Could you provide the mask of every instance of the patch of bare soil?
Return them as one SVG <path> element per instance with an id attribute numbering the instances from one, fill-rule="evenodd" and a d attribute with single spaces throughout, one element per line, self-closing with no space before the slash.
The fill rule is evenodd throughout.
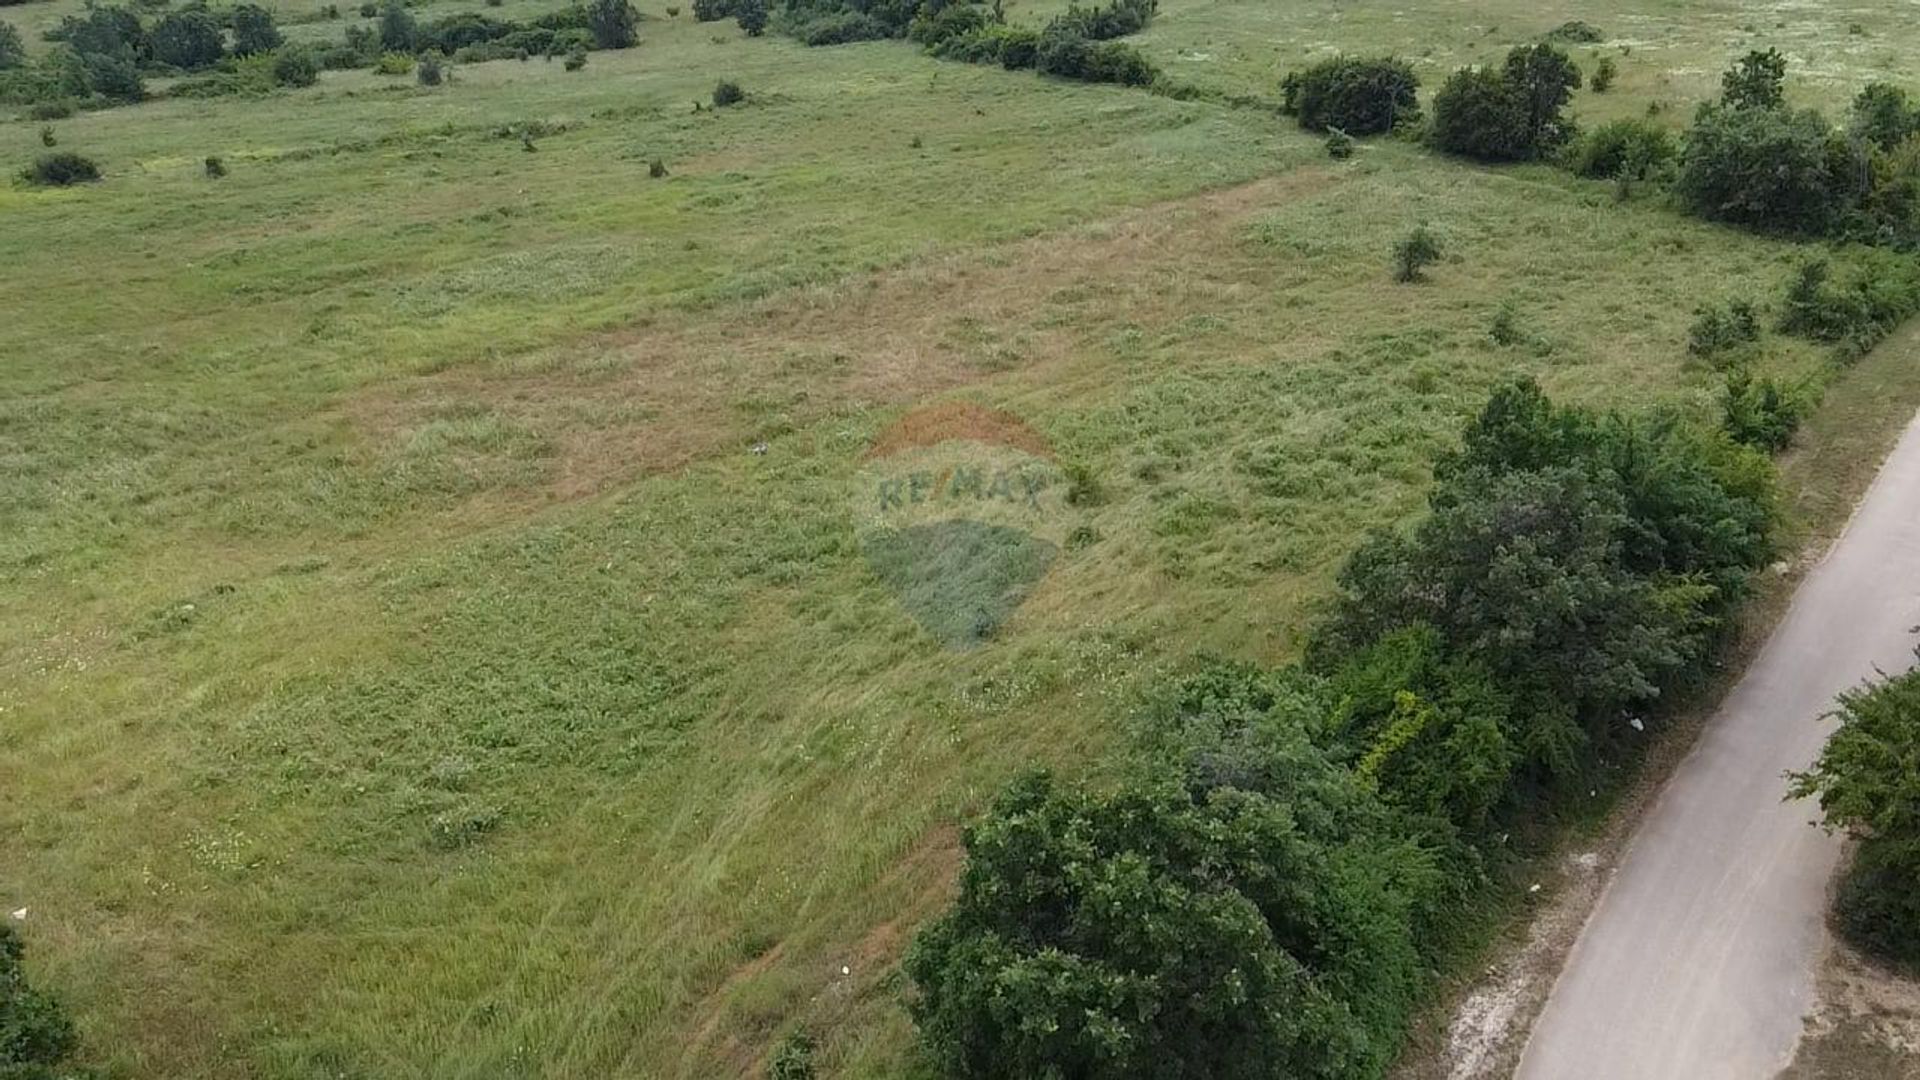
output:
<path id="1" fill-rule="evenodd" d="M 1820 1004 L 1808 1023 L 1794 1061 L 1779 1080 L 1920 1080 L 1920 984 L 1879 968 L 1844 946 L 1836 946 L 1827 958 L 1819 979 Z"/>

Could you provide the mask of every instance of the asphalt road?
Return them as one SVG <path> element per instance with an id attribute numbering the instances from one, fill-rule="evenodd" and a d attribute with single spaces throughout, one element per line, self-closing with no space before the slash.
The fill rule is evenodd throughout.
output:
<path id="1" fill-rule="evenodd" d="M 1524 1051 L 1517 1073 L 1520 1080 L 1763 1080 L 1788 1065 L 1813 1000 L 1814 974 L 1825 940 L 1826 891 L 1837 862 L 1838 842 L 1810 825 L 1818 811 L 1810 802 L 1783 803 L 1783 773 L 1810 765 L 1831 727 L 1816 721 L 1837 694 L 1881 668 L 1893 672 L 1913 666 L 1914 627 L 1920 623 L 1920 419 L 1915 419 L 1892 452 L 1842 537 L 1796 591 L 1790 609 L 1643 821 L 1567 961 Z"/>

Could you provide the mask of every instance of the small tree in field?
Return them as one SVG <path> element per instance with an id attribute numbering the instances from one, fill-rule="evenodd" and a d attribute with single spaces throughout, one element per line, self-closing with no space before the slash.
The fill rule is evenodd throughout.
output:
<path id="1" fill-rule="evenodd" d="M 1811 771 L 1793 776 L 1792 797 L 1818 797 L 1827 827 L 1851 833 L 1862 841 L 1858 856 L 1838 895 L 1840 927 L 1854 942 L 1882 956 L 1909 965 L 1920 965 L 1920 828 L 1920 673 L 1911 672 L 1843 693 L 1834 714 L 1841 724 Z"/>
<path id="2" fill-rule="evenodd" d="M 278 49 L 283 43 L 283 37 L 276 25 L 272 13 L 258 4 L 244 3 L 234 7 L 232 11 L 232 24 L 234 40 L 234 52 L 239 55 L 252 55 Z"/>
<path id="3" fill-rule="evenodd" d="M 597 47 L 603 49 L 624 49 L 633 46 L 637 40 L 637 26 L 638 16 L 628 0 L 592 0 L 587 9 L 587 22 Z"/>
<path id="4" fill-rule="evenodd" d="M 747 35 L 757 37 L 763 33 L 768 23 L 769 16 L 767 0 L 735 0 L 733 7 L 737 23 Z"/>
<path id="5" fill-rule="evenodd" d="M 1779 108 L 1784 102 L 1784 80 L 1787 61 L 1775 48 L 1764 51 L 1751 51 L 1722 76 L 1723 102 L 1733 108 Z"/>
<path id="6" fill-rule="evenodd" d="M 1442 248 L 1439 240 L 1425 225 L 1416 228 L 1393 247 L 1394 279 L 1402 283 L 1409 283 L 1421 280 L 1424 268 L 1438 261 L 1442 254 Z"/>

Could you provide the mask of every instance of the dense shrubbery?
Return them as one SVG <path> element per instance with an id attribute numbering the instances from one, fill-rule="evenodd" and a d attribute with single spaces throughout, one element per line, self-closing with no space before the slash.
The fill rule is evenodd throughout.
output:
<path id="1" fill-rule="evenodd" d="M 1144 715 L 1142 767 L 1110 795 L 1063 788 L 1040 776 L 1017 783 L 967 835 L 968 862 L 954 909 L 922 934 L 907 965 L 922 992 L 915 1011 L 929 1048 L 951 1076 L 1374 1077 L 1384 1072 L 1430 971 L 1475 933 L 1462 916 L 1492 887 L 1491 867 L 1509 857 L 1508 836 L 1598 763 L 1630 730 L 1621 719 L 1698 676 L 1749 575 L 1769 556 L 1770 472 L 1762 455 L 1662 418 L 1633 418 L 1553 405 L 1529 382 L 1497 390 L 1456 451 L 1439 463 L 1430 516 L 1409 531 L 1379 535 L 1355 554 L 1340 578 L 1340 598 L 1309 647 L 1310 668 L 1267 673 L 1220 665 L 1169 687 Z"/>
<path id="2" fill-rule="evenodd" d="M 1724 306 L 1710 305 L 1699 309 L 1690 330 L 1688 348 L 1690 354 L 1703 358 L 1712 358 L 1735 348 L 1758 341 L 1760 337 L 1759 315 L 1753 305 L 1745 301 L 1733 301 Z"/>
<path id="3" fill-rule="evenodd" d="M 1778 452 L 1788 445 L 1810 403 L 1803 395 L 1791 391 L 1769 377 L 1756 378 L 1744 365 L 1737 365 L 1727 373 L 1723 404 L 1722 429 L 1736 442 L 1768 452 Z"/>
<path id="4" fill-rule="evenodd" d="M 1418 80 L 1408 62 L 1390 58 L 1368 59 L 1336 57 L 1288 75 L 1282 84 L 1284 113 L 1295 116 L 1302 128 L 1321 133 L 1333 128 L 1355 136 L 1390 132 L 1400 121 L 1416 118 L 1420 112 L 1417 98 Z"/>
<path id="5" fill-rule="evenodd" d="M 1677 190 L 1683 201 L 1702 216 L 1759 228 L 1818 234 L 1836 230 L 1854 197 L 1859 162 L 1846 140 L 1816 111 L 1793 112 L 1780 109 L 1708 105 L 1698 113 L 1681 158 Z"/>
<path id="6" fill-rule="evenodd" d="M 1679 148 L 1676 140 L 1666 128 L 1647 120 L 1627 118 L 1610 122 L 1583 135 L 1573 147 L 1568 164 L 1576 174 L 1592 178 L 1644 180 L 1666 169 L 1678 156 Z"/>
<path id="7" fill-rule="evenodd" d="M 1156 13 L 1158 0 L 1113 0 L 1108 5 L 1084 8 L 1070 4 L 1068 11 L 1052 19 L 1045 31 L 1096 41 L 1104 41 L 1133 34 L 1145 28 Z"/>
<path id="8" fill-rule="evenodd" d="M 1434 98 L 1430 139 L 1440 150 L 1488 161 L 1520 161 L 1543 157 L 1568 142 L 1575 131 L 1564 115 L 1565 106 L 1582 82 L 1581 73 L 1565 53 L 1547 43 L 1513 48 L 1501 69 L 1463 69 L 1448 79 Z"/>
<path id="9" fill-rule="evenodd" d="M 1920 671 L 1880 680 L 1841 695 L 1835 715 L 1841 723 L 1812 770 L 1794 778 L 1794 796 L 1818 796 L 1828 827 L 1849 832 L 1861 841 L 1854 863 L 1837 894 L 1838 921 L 1845 936 L 1864 949 L 1908 966 L 1920 967 L 1920 848 L 1920 768 L 1915 767 L 1915 748 L 1920 746 Z"/>
<path id="10" fill-rule="evenodd" d="M 1883 339 L 1909 317 L 1920 312 L 1920 262 L 1911 257 L 1877 249 L 1861 249 L 1846 259 L 1837 278 L 1828 260 L 1816 260 L 1803 265 L 1790 287 L 1783 306 L 1780 327 L 1782 331 L 1841 347 L 1843 360 L 1859 356 Z"/>
<path id="11" fill-rule="evenodd" d="M 0 1076 L 14 1080 L 59 1080 L 80 1075 L 64 1068 L 78 1043 L 73 1025 L 56 999 L 29 986 L 23 967 L 24 945 L 13 925 L 0 920 Z"/>
<path id="12" fill-rule="evenodd" d="M 21 173 L 22 178 L 29 183 L 42 186 L 66 186 L 100 180 L 100 172 L 96 163 L 87 157 L 71 152 L 59 152 L 41 156 Z"/>
<path id="13" fill-rule="evenodd" d="M 27 59 L 24 43 L 17 29 L 10 22 L 0 21 L 0 70 L 20 67 L 26 63 Z"/>

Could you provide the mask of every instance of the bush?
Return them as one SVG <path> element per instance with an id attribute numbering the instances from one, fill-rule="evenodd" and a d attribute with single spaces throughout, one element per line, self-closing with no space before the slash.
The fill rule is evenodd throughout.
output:
<path id="1" fill-rule="evenodd" d="M 973 3 L 948 4 L 931 15 L 924 10 L 909 25 L 908 38 L 927 47 L 931 52 L 948 40 L 979 34 L 988 28 L 988 19 L 984 10 Z"/>
<path id="2" fill-rule="evenodd" d="M 1136 33 L 1149 24 L 1157 10 L 1157 0 L 1114 0 L 1108 6 L 1084 8 L 1071 4 L 1066 12 L 1051 20 L 1045 29 L 1094 41 L 1104 41 Z"/>
<path id="3" fill-rule="evenodd" d="M 1844 277 L 1836 280 L 1826 259 L 1804 263 L 1790 287 L 1784 304 L 1780 326 L 1782 331 L 1842 347 L 1842 359 L 1855 359 L 1894 331 L 1905 319 L 1920 311 L 1920 265 L 1913 258 L 1866 248 L 1849 260 Z"/>
<path id="4" fill-rule="evenodd" d="M 1425 225 L 1417 227 L 1393 247 L 1394 280 L 1404 284 L 1421 280 L 1423 268 L 1438 261 L 1442 254 L 1442 246 L 1439 240 Z"/>
<path id="5" fill-rule="evenodd" d="M 1722 104 L 1733 109 L 1778 109 L 1784 104 L 1784 83 L 1786 60 L 1776 49 L 1764 51 L 1751 51 L 1724 74 L 1722 81 Z"/>
<path id="6" fill-rule="evenodd" d="M 1524 106 L 1510 89 L 1501 71 L 1490 69 L 1462 69 L 1449 78 L 1434 97 L 1428 139 L 1441 151 L 1485 161 L 1520 161 L 1532 156 Z"/>
<path id="7" fill-rule="evenodd" d="M 290 87 L 304 87 L 313 85 L 318 81 L 320 66 L 311 53 L 304 49 L 294 48 L 283 48 L 274 54 L 271 71 L 275 84 Z"/>
<path id="8" fill-rule="evenodd" d="M 648 171 L 649 177 L 655 179 L 665 178 L 668 174 L 668 170 L 662 159 L 654 158 L 649 162 Z"/>
<path id="9" fill-rule="evenodd" d="M 1584 135 L 1575 145 L 1569 165 L 1576 174 L 1586 177 L 1611 179 L 1624 176 L 1636 180 L 1643 180 L 1663 169 L 1674 161 L 1680 149 L 1670 131 L 1660 125 L 1644 119 L 1627 118 L 1610 122 Z"/>
<path id="10" fill-rule="evenodd" d="M 1336 128 L 1350 135 L 1369 135 L 1391 131 L 1399 121 L 1419 116 L 1418 80 L 1407 62 L 1391 58 L 1367 59 L 1336 57 L 1289 75 L 1283 83 L 1283 111 L 1296 116 L 1301 127 L 1318 133 Z"/>
<path id="11" fill-rule="evenodd" d="M 392 76 L 403 76 L 412 72 L 415 65 L 414 57 L 396 52 L 384 52 L 375 61 L 373 71 L 378 74 Z"/>
<path id="12" fill-rule="evenodd" d="M 1871 952 L 1907 965 L 1920 964 L 1920 891 L 1913 886 L 1920 880 L 1920 770 L 1913 766 L 1914 747 L 1920 747 L 1920 675 L 1910 671 L 1841 694 L 1833 716 L 1840 722 L 1811 771 L 1793 776 L 1793 797 L 1817 796 L 1828 829 L 1847 832 L 1862 840 L 1855 863 L 1843 883 L 1838 898 L 1841 929 L 1851 940 Z"/>
<path id="13" fill-rule="evenodd" d="M 712 104 L 716 108 L 729 107 L 745 101 L 745 93 L 738 84 L 731 81 L 723 80 L 717 84 L 711 95 Z"/>
<path id="14" fill-rule="evenodd" d="M 1137 49 L 1120 42 L 1098 42 L 1057 30 L 1051 29 L 1042 33 L 1035 50 L 1035 68 L 1042 73 L 1059 77 L 1094 82 L 1107 82 L 1139 86 L 1150 85 L 1157 73 L 1151 63 Z"/>
<path id="15" fill-rule="evenodd" d="M 1547 43 L 1513 49 L 1508 55 L 1503 75 L 1510 92 L 1520 99 L 1526 120 L 1528 156 L 1540 156 L 1572 139 L 1573 125 L 1563 117 L 1563 110 L 1583 81 L 1582 73 L 1566 53 Z"/>
<path id="16" fill-rule="evenodd" d="M 563 62 L 563 66 L 566 71 L 577 71 L 583 69 L 589 60 L 586 50 L 580 48 L 576 48 L 568 52 Z"/>
<path id="17" fill-rule="evenodd" d="M 637 40 L 638 14 L 627 0 L 589 0 L 586 9 L 586 21 L 596 46 L 601 49 L 624 49 L 633 46 Z M 765 0 L 758 0 L 763 13 Z"/>
<path id="18" fill-rule="evenodd" d="M 0 69 L 18 68 L 26 64 L 27 58 L 24 43 L 17 28 L 10 22 L 0 21 Z"/>
<path id="19" fill-rule="evenodd" d="M 1346 160 L 1352 157 L 1355 152 L 1355 140 L 1345 132 L 1336 129 L 1329 134 L 1324 144 L 1329 157 L 1335 160 Z"/>
<path id="20" fill-rule="evenodd" d="M 1410 930 L 1411 880 L 1424 881 L 1419 855 L 1385 836 L 1380 809 L 1354 780 L 1304 742 L 1296 714 L 1272 718 L 1235 716 L 1232 731 L 1209 727 L 1181 767 L 1190 784 L 1141 783 L 1104 796 L 1059 787 L 1043 774 L 1017 781 L 964 837 L 968 856 L 954 908 L 920 934 L 905 964 L 921 991 L 912 1008 L 932 1056 L 954 1077 L 1215 1078 L 1293 1077 L 1308 1080 L 1376 1075 L 1392 1056 L 1419 974 Z"/>
<path id="21" fill-rule="evenodd" d="M 863 41 L 882 40 L 892 36 L 888 26 L 867 13 L 849 11 L 824 16 L 793 24 L 788 30 L 796 39 L 809 46 L 830 46 Z"/>
<path id="22" fill-rule="evenodd" d="M 420 48 L 420 34 L 417 21 L 399 0 L 386 0 L 381 12 L 378 28 L 378 39 L 381 49 L 388 52 L 411 53 Z"/>
<path id="23" fill-rule="evenodd" d="M 25 1080 L 53 1080 L 66 1074 L 55 1069 L 67 1061 L 78 1045 L 75 1030 L 57 999 L 31 988 L 23 967 L 24 945 L 17 930 L 9 923 L 0 921 L 0 1076 Z"/>
<path id="24" fill-rule="evenodd" d="M 1611 57 L 1602 57 L 1597 63 L 1590 84 L 1592 91 L 1603 94 L 1610 90 L 1617 76 L 1617 64 Z"/>
<path id="25" fill-rule="evenodd" d="M 226 54 L 221 27 L 210 14 L 203 10 L 189 9 L 167 13 L 156 22 L 149 36 L 149 45 L 153 59 L 161 64 L 185 70 L 193 70 L 214 65 Z"/>
<path id="26" fill-rule="evenodd" d="M 1871 144 L 1881 150 L 1891 152 L 1920 132 L 1920 108 L 1912 104 L 1905 90 L 1885 83 L 1873 83 L 1862 90 L 1853 101 L 1850 112 L 1850 133 L 1856 138 Z"/>
<path id="27" fill-rule="evenodd" d="M 441 59 L 436 53 L 429 51 L 420 56 L 415 70 L 417 81 L 422 86 L 432 87 L 441 85 L 445 76 Z"/>
<path id="28" fill-rule="evenodd" d="M 275 23 L 272 13 L 265 8 L 251 3 L 235 5 L 232 11 L 231 22 L 234 38 L 234 53 L 243 56 L 264 53 L 280 48 L 283 43 L 283 38 Z M 375 12 L 363 10 L 363 14 L 370 16 Z"/>
<path id="29" fill-rule="evenodd" d="M 734 13 L 738 26 L 750 37 L 762 36 L 769 21 L 768 0 L 734 0 Z"/>
<path id="30" fill-rule="evenodd" d="M 784 1037 L 777 1046 L 769 1062 L 768 1080 L 815 1080 L 814 1056 L 816 1049 L 815 1041 L 803 1031 L 795 1030 Z"/>
<path id="31" fill-rule="evenodd" d="M 1734 301 L 1724 306 L 1711 305 L 1699 308 L 1689 334 L 1688 352 L 1696 357 L 1709 358 L 1742 345 L 1759 341 L 1760 329 L 1757 311 L 1751 303 L 1744 301 Z"/>
<path id="32" fill-rule="evenodd" d="M 1588 44 L 1599 43 L 1605 39 L 1605 35 L 1599 28 L 1580 20 L 1573 20 L 1565 23 L 1544 35 L 1546 40 L 1579 44 Z"/>
<path id="33" fill-rule="evenodd" d="M 69 118 L 75 113 L 75 107 L 70 99 L 55 99 L 36 103 L 28 109 L 28 118 L 38 121 L 55 120 Z"/>
<path id="34" fill-rule="evenodd" d="M 1859 200 L 1854 178 L 1862 165 L 1850 146 L 1816 111 L 1706 106 L 1700 110 L 1681 155 L 1677 189 L 1682 200 L 1698 215 L 1767 230 L 1819 235 L 1835 229 Z"/>
<path id="35" fill-rule="evenodd" d="M 204 162 L 204 171 L 206 176 L 211 179 L 223 178 L 228 174 L 228 170 L 219 156 L 207 156 Z"/>
<path id="36" fill-rule="evenodd" d="M 41 156 L 20 175 L 29 183 L 44 186 L 69 186 L 80 183 L 97 181 L 102 177 L 97 164 L 90 159 L 73 152 L 59 152 Z"/>
<path id="37" fill-rule="evenodd" d="M 93 93 L 120 102 L 134 102 L 144 99 L 146 95 L 144 81 L 133 61 L 121 56 L 101 54 L 85 54 L 80 57 L 87 85 Z"/>
<path id="38" fill-rule="evenodd" d="M 711 22 L 730 17 L 733 13 L 733 0 L 692 0 L 692 14 L 698 22 Z"/>
<path id="39" fill-rule="evenodd" d="M 1777 452 L 1787 447 L 1808 405 L 1801 397 L 1786 390 L 1771 378 L 1756 378 L 1742 365 L 1728 372 L 1723 400 L 1723 429 L 1734 441 L 1767 452 Z"/>

